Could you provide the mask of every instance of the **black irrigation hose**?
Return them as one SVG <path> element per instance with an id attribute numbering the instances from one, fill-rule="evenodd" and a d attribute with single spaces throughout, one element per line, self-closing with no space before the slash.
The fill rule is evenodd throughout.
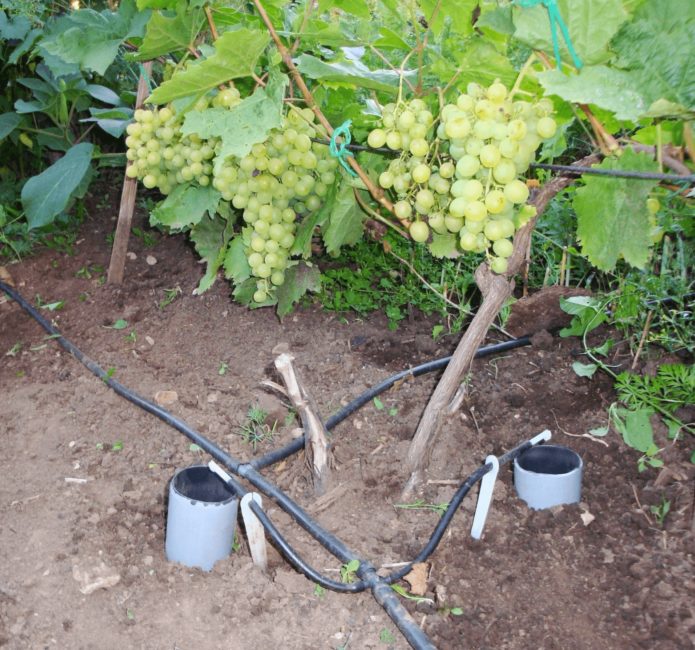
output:
<path id="1" fill-rule="evenodd" d="M 65 349 L 122 397 L 158 417 L 193 441 L 232 472 L 247 479 L 255 487 L 274 500 L 301 526 L 330 552 L 345 563 L 355 559 L 361 563 L 357 572 L 362 580 L 351 584 L 344 584 L 323 576 L 304 561 L 277 530 L 267 515 L 255 504 L 251 504 L 252 509 L 268 533 L 285 555 L 291 564 L 310 579 L 332 590 L 353 593 L 370 588 L 376 600 L 386 611 L 415 650 L 432 650 L 434 646 L 387 585 L 408 573 L 412 563 L 384 578 L 378 576 L 374 567 L 354 554 L 344 543 L 313 520 L 301 507 L 275 486 L 264 478 L 252 465 L 239 462 L 171 413 L 131 391 L 114 379 L 96 363 L 60 334 L 56 327 L 45 318 L 16 291 L 1 281 L 0 289 L 13 299 L 47 331 Z M 484 465 L 475 472 L 462 484 L 427 544 L 414 561 L 421 561 L 426 558 L 435 550 L 455 512 L 472 486 L 490 470 L 490 465 Z M 507 462 L 531 444 L 526 442 L 502 457 L 500 463 Z M 230 486 L 240 497 L 246 491 L 235 479 L 229 479 Z M 349 410 L 349 404 L 344 410 L 343 419 L 355 410 L 357 406 Z M 429 364 L 437 368 L 440 361 Z M 411 370 L 404 375 L 412 374 Z"/>
<path id="2" fill-rule="evenodd" d="M 427 362 L 407 370 L 395 374 L 364 392 L 326 420 L 325 426 L 329 431 L 336 426 L 364 405 L 393 386 L 398 382 L 409 377 L 415 377 L 438 370 L 447 366 L 452 357 L 448 356 L 443 358 Z M 248 463 L 256 469 L 261 469 L 280 461 L 304 448 L 306 439 L 302 436 L 283 447 L 272 451 Z M 529 336 L 523 336 L 509 341 L 490 345 L 479 348 L 474 358 L 480 358 L 531 344 Z"/>

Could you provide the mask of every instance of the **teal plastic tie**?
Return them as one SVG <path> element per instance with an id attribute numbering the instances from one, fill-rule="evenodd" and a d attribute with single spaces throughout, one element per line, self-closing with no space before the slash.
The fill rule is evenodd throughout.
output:
<path id="1" fill-rule="evenodd" d="M 348 120 L 335 129 L 330 139 L 329 148 L 330 154 L 337 159 L 341 165 L 351 176 L 356 177 L 357 175 L 347 162 L 346 157 L 353 156 L 352 152 L 347 148 L 351 141 L 351 136 L 350 129 L 352 121 Z M 339 144 L 336 140 L 340 137 L 342 140 Z"/>
<path id="2" fill-rule="evenodd" d="M 559 44 L 556 27 L 559 27 L 571 57 L 576 68 L 581 69 L 583 64 L 576 52 L 573 45 L 566 25 L 562 17 L 556 0 L 516 0 L 516 4 L 524 8 L 529 8 L 541 4 L 546 7 L 549 15 L 551 33 L 555 58 L 558 70 L 562 70 Z"/>

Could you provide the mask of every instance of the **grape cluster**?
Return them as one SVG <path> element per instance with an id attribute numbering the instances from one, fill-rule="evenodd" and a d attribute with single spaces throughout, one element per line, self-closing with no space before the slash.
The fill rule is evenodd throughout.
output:
<path id="1" fill-rule="evenodd" d="M 126 170 L 128 177 L 140 179 L 145 187 L 158 189 L 163 194 L 169 194 L 176 185 L 195 180 L 202 187 L 210 184 L 213 170 L 212 161 L 218 141 L 217 137 L 204 140 L 194 134 L 184 135 L 180 132 L 183 121 L 171 104 L 160 108 L 155 108 L 151 110 L 139 109 L 134 112 L 134 122 L 128 125 L 126 142 L 127 148 L 126 156 L 131 163 Z M 211 100 L 206 97 L 201 98 L 195 105 L 193 110 L 202 111 L 210 106 L 231 108 L 240 103 L 241 99 L 238 91 L 233 87 L 220 92 Z"/>
<path id="2" fill-rule="evenodd" d="M 252 274 L 257 280 L 253 301 L 262 304 L 272 297 L 274 288 L 283 284 L 290 253 L 295 237 L 297 217 L 320 209 L 329 188 L 335 181 L 336 160 L 331 158 L 327 147 L 312 141 L 317 135 L 313 112 L 309 109 L 292 109 L 284 118 L 280 128 L 272 130 L 265 142 L 254 145 L 248 155 L 240 159 L 233 157 L 227 159 L 213 180 L 213 185 L 235 208 L 243 211 L 243 218 L 247 226 L 243 231 L 246 254 Z"/>
<path id="3" fill-rule="evenodd" d="M 487 252 L 492 270 L 503 274 L 513 249 L 512 238 L 515 232 L 535 214 L 535 208 L 526 204 L 529 194 L 526 184 L 519 178 L 529 167 L 541 142 L 552 137 L 556 130 L 552 103 L 545 98 L 535 103 L 512 100 L 505 85 L 496 81 L 486 89 L 473 83 L 453 102 L 442 107 L 434 138 L 428 134 L 434 118 L 423 101 L 418 99 L 385 106 L 382 115 L 382 126 L 369 133 L 368 142 L 372 147 L 385 146 L 402 152 L 379 177 L 379 184 L 397 196 L 393 211 L 401 221 L 411 221 L 409 229 L 412 239 L 419 242 L 427 241 L 431 230 L 441 235 L 452 233 L 458 235 L 458 244 L 463 251 Z"/>
<path id="4" fill-rule="evenodd" d="M 256 284 L 253 302 L 264 303 L 272 299 L 275 288 L 283 284 L 292 246 L 295 239 L 297 217 L 313 212 L 320 208 L 330 186 L 334 183 L 337 160 L 330 157 L 328 147 L 312 141 L 318 134 L 312 110 L 291 108 L 279 128 L 272 130 L 265 141 L 254 145 L 245 157 L 230 156 L 223 161 L 217 160 L 220 138 L 203 139 L 195 134 L 181 134 L 182 119 L 172 105 L 150 110 L 137 109 L 134 116 L 135 121 L 127 127 L 127 158 L 131 163 L 126 170 L 128 177 L 140 179 L 147 188 L 157 188 L 165 196 L 178 184 L 193 182 L 201 186 L 211 185 L 236 209 L 242 211 L 245 224 L 242 233 L 246 256 Z M 212 99 L 205 97 L 198 101 L 192 110 L 203 111 L 209 107 L 232 108 L 241 102 L 238 90 L 231 88 L 218 92 Z"/>

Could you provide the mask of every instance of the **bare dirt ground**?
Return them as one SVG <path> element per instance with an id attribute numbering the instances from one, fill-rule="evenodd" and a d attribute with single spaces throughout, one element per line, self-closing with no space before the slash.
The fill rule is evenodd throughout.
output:
<path id="1" fill-rule="evenodd" d="M 370 594 L 348 595 L 320 591 L 274 552 L 268 576 L 254 569 L 242 534 L 239 550 L 208 573 L 169 563 L 164 556 L 167 487 L 175 469 L 209 460 L 177 432 L 119 397 L 58 346 L 16 305 L 6 302 L 0 308 L 0 645 L 9 650 L 29 648 L 110 649 L 278 648 L 301 649 L 408 648 L 407 643 Z M 585 471 L 581 504 L 531 512 L 516 496 L 510 467 L 502 468 L 484 537 L 476 542 L 469 536 L 476 495 L 469 495 L 429 563 L 427 602 L 406 604 L 439 649 L 475 648 L 592 650 L 596 648 L 674 650 L 695 647 L 695 612 L 693 467 L 687 461 L 687 445 L 666 443 L 666 469 L 637 472 L 636 454 L 611 433 L 603 442 L 575 436 L 605 422 L 605 409 L 614 397 L 608 381 L 576 378 L 570 367 L 579 349 L 575 341 L 543 336 L 532 346 L 475 362 L 469 398 L 447 422 L 434 451 L 424 502 L 446 503 L 455 489 L 451 482 L 464 479 L 491 453 L 502 453 L 545 428 L 584 457 Z M 105 236 L 114 229 L 113 210 L 98 209 L 95 202 L 72 255 L 49 250 L 7 268 L 18 290 L 30 300 L 66 301 L 62 310 L 47 312 L 64 334 L 123 383 L 150 399 L 160 390 L 176 391 L 178 398 L 167 408 L 238 458 L 251 459 L 255 451 L 238 435 L 250 406 L 260 404 L 280 423 L 273 441 L 257 445 L 257 454 L 289 441 L 294 424 L 285 424 L 287 408 L 258 385 L 272 374 L 273 349 L 288 347 L 323 416 L 393 373 L 450 352 L 455 338 L 429 339 L 432 323 L 417 317 L 391 333 L 380 315 L 365 320 L 321 312 L 320 306 L 302 308 L 279 323 L 271 310 L 249 311 L 230 302 L 228 285 L 221 281 L 201 297 L 191 295 L 204 269 L 181 237 L 159 237 L 150 249 L 133 236 L 125 283 L 119 289 L 100 283 L 109 258 Z M 349 545 L 378 566 L 410 559 L 423 547 L 439 517 L 435 510 L 395 508 L 407 475 L 402 460 L 437 375 L 407 381 L 381 396 L 382 408 L 370 403 L 334 430 L 337 485 L 331 499 L 316 503 L 301 454 L 264 472 Z M 266 502 L 266 508 L 280 529 L 314 566 L 339 580 L 339 563 L 311 541 L 278 507 Z M 662 526 L 649 509 L 664 499 L 672 506 Z M 169 306 L 160 306 L 167 289 L 182 289 Z M 129 323 L 125 329 L 107 328 L 121 318 Z M 86 593 L 99 577 L 104 587 Z"/>

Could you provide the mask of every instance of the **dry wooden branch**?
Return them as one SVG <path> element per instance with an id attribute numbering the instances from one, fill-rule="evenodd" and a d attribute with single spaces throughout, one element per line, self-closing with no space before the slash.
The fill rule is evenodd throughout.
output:
<path id="1" fill-rule="evenodd" d="M 483 296 L 481 306 L 461 339 L 423 414 L 408 451 L 407 462 L 411 474 L 402 494 L 402 500 L 408 500 L 423 483 L 425 471 L 429 463 L 432 448 L 447 412 L 447 408 L 454 398 L 462 379 L 469 369 L 476 352 L 497 315 L 514 289 L 513 277 L 522 267 L 535 223 L 553 197 L 574 181 L 569 177 L 555 177 L 539 190 L 530 202 L 537 208 L 537 216 L 518 231 L 514 238 L 514 249 L 505 275 L 493 274 L 486 263 L 481 264 L 475 272 L 476 282 Z M 592 155 L 574 163 L 579 166 L 595 164 L 600 158 L 596 155 Z"/>
<path id="2" fill-rule="evenodd" d="M 303 425 L 305 436 L 305 451 L 308 462 L 312 470 L 314 488 L 317 495 L 322 495 L 329 489 L 331 481 L 331 458 L 328 446 L 327 432 L 323 423 L 318 414 L 314 403 L 301 383 L 292 364 L 293 358 L 290 354 L 284 353 L 275 358 L 275 366 L 281 376 L 286 388 L 287 395 L 300 417 Z"/>
<path id="3" fill-rule="evenodd" d="M 121 284 L 124 276 L 125 264 L 137 190 L 137 179 L 125 176 L 122 191 L 117 224 L 107 278 L 109 284 Z M 151 74 L 152 62 L 148 61 L 143 64 L 144 71 L 139 78 L 136 99 L 136 109 L 141 107 L 148 92 L 147 75 Z"/>

